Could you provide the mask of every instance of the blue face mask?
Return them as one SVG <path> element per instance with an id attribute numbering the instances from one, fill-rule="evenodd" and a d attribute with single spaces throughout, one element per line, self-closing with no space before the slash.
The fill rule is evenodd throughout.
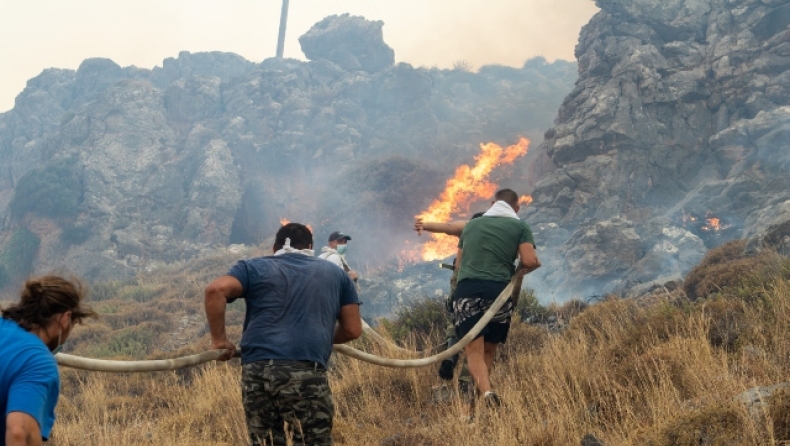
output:
<path id="1" fill-rule="evenodd" d="M 336 251 L 339 253 L 337 254 L 344 255 L 347 251 L 347 245 L 338 245 L 336 249 Z"/>

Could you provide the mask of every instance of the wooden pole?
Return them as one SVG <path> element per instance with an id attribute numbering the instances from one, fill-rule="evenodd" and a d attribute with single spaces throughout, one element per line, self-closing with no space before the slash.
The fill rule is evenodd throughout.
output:
<path id="1" fill-rule="evenodd" d="M 279 31 L 276 58 L 283 58 L 284 52 L 284 42 L 286 30 L 287 16 L 288 14 L 289 0 L 283 0 L 281 13 L 281 17 Z"/>

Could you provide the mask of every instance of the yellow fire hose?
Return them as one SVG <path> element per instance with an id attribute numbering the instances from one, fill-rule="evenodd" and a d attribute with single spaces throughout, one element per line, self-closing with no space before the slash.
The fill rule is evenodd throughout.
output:
<path id="1" fill-rule="evenodd" d="M 132 361 L 104 360 L 87 358 L 60 353 L 55 356 L 59 365 L 84 370 L 115 373 L 130 372 L 150 372 L 174 370 L 204 363 L 217 359 L 227 352 L 227 350 L 211 350 L 198 354 L 171 359 Z M 410 368 L 426 366 L 437 363 L 451 357 L 462 350 L 465 346 L 473 340 L 511 296 L 517 278 L 515 276 L 471 330 L 452 347 L 440 353 L 428 357 L 412 359 L 396 359 L 382 357 L 361 351 L 348 346 L 340 344 L 334 345 L 334 351 L 368 363 L 387 367 L 400 368 Z M 378 341 L 382 341 L 399 350 L 413 354 L 419 353 L 396 346 L 376 333 Z M 366 332 L 375 332 L 368 325 Z"/>

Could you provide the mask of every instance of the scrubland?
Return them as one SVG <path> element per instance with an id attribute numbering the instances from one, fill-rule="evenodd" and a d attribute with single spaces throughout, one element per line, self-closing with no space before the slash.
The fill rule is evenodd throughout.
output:
<path id="1" fill-rule="evenodd" d="M 407 370 L 383 368 L 335 356 L 330 377 L 336 403 L 335 444 L 352 446 L 385 445 L 579 445 L 587 435 L 586 444 L 629 445 L 756 445 L 790 444 L 790 392 L 778 391 L 755 411 L 736 398 L 749 388 L 783 383 L 790 374 L 790 263 L 772 252 L 744 258 L 741 242 L 735 242 L 710 253 L 679 288 L 632 299 L 609 298 L 589 306 L 573 302 L 559 306 L 521 308 L 525 319 L 529 312 L 558 316 L 561 326 L 515 323 L 509 341 L 501 350 L 492 379 L 505 404 L 497 410 L 476 407 L 472 422 L 461 418 L 467 410 L 459 398 L 436 402 L 431 389 L 441 383 L 434 367 Z M 63 384 L 52 445 L 245 445 L 245 426 L 239 387 L 240 366 L 236 360 L 167 373 L 114 375 L 62 369 Z M 117 342 L 120 353 L 99 345 L 126 329 L 160 323 L 153 312 L 125 324 L 118 321 L 126 311 L 172 312 L 180 301 L 179 311 L 198 315 L 201 309 L 192 292 L 205 286 L 200 268 L 192 268 L 162 284 L 153 280 L 145 285 L 159 293 L 156 298 L 125 309 L 130 300 L 102 299 L 95 306 L 117 305 L 101 327 L 88 327 L 76 335 L 76 353 L 105 353 L 117 357 L 160 357 L 200 351 L 209 344 L 204 330 L 188 345 L 166 352 L 141 344 Z M 400 342 L 424 345 L 440 344 L 445 329 L 435 316 L 420 318 L 420 305 L 400 316 L 422 321 L 411 338 L 398 331 L 408 320 L 385 324 Z M 233 336 L 238 336 L 241 311 L 232 310 Z M 355 345 L 384 354 L 383 348 L 361 340 Z M 159 344 L 167 337 L 151 335 L 148 340 Z"/>

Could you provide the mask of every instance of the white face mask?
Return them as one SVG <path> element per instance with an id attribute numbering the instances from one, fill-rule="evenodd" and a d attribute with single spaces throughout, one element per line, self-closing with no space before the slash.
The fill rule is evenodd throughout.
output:
<path id="1" fill-rule="evenodd" d="M 57 346 L 52 350 L 52 354 L 55 355 L 62 351 L 63 347 L 62 342 L 61 344 L 62 334 L 62 327 L 59 331 L 58 342 Z"/>
<path id="2" fill-rule="evenodd" d="M 347 245 L 343 244 L 345 245 L 338 245 L 336 249 L 336 251 L 339 253 L 337 254 L 344 255 L 347 251 Z"/>
<path id="3" fill-rule="evenodd" d="M 61 327 L 59 331 L 58 342 L 57 346 L 56 348 L 52 350 L 52 354 L 55 355 L 62 351 L 63 347 L 62 340 L 62 336 L 63 330 Z M 69 328 L 70 330 L 72 326 L 72 322 L 70 318 L 69 320 Z"/>

